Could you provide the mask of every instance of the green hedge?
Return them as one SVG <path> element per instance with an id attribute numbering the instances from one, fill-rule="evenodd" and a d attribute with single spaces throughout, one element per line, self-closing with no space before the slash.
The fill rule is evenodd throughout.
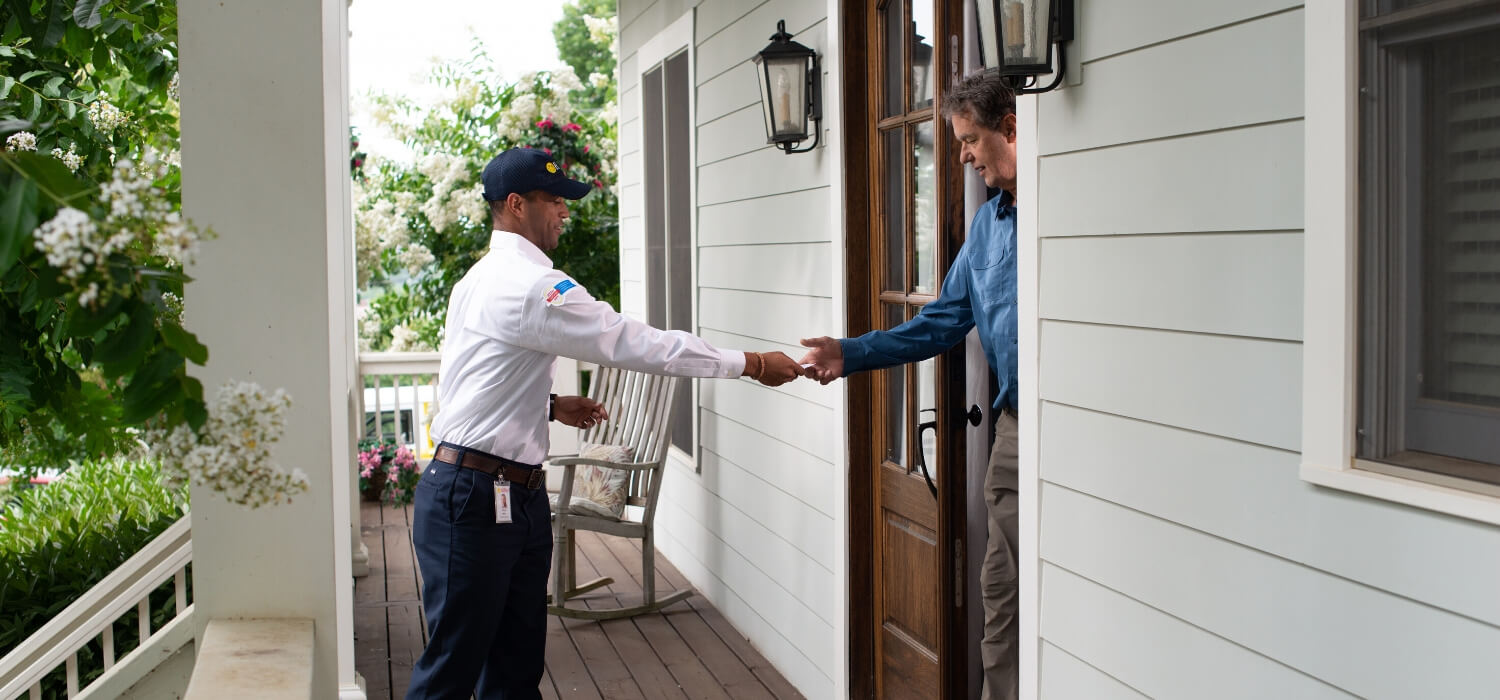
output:
<path id="1" fill-rule="evenodd" d="M 114 460 L 77 465 L 49 485 L 17 491 L 0 506 L 0 657 L 6 654 L 188 512 L 187 490 L 172 490 L 162 485 L 158 466 L 152 462 Z M 117 659 L 139 644 L 134 611 L 114 625 Z M 157 630 L 174 609 L 171 580 L 152 594 L 153 630 Z M 100 642 L 96 639 L 80 653 L 80 675 L 87 679 L 102 673 Z M 62 697 L 62 676 L 59 670 L 44 682 L 45 697 Z"/>

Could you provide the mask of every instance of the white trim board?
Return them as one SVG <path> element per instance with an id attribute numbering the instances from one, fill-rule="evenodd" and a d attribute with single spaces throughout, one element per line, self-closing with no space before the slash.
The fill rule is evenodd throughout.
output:
<path id="1" fill-rule="evenodd" d="M 1500 498 L 1356 469 L 1354 440 L 1357 384 L 1356 340 L 1357 306 L 1358 107 L 1354 89 L 1358 72 L 1358 20 L 1355 0 L 1307 4 L 1305 9 L 1304 64 L 1305 135 L 1304 168 L 1305 196 L 1302 432 L 1300 477 L 1311 483 L 1500 526 Z"/>

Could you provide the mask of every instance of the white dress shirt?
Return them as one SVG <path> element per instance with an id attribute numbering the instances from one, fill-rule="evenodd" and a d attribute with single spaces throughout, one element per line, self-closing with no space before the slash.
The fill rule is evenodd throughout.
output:
<path id="1" fill-rule="evenodd" d="M 527 464 L 540 464 L 548 454 L 548 402 L 557 355 L 609 366 L 672 376 L 729 378 L 740 376 L 744 368 L 744 354 L 720 349 L 687 332 L 660 330 L 622 315 L 552 266 L 552 261 L 534 244 L 517 234 L 496 230 L 492 234 L 490 250 L 455 286 L 448 307 L 438 389 L 438 411 L 430 426 L 433 439 L 479 450 Z"/>

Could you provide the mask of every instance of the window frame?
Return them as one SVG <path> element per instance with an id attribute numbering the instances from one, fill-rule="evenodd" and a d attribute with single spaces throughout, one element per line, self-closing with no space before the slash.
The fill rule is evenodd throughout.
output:
<path id="1" fill-rule="evenodd" d="M 1310 4 L 1305 9 L 1304 50 L 1304 255 L 1302 445 L 1301 479 L 1310 483 L 1500 526 L 1500 496 L 1475 490 L 1473 482 L 1446 480 L 1439 475 L 1359 460 L 1356 442 L 1360 375 L 1358 361 L 1359 315 L 1359 157 L 1360 151 L 1358 90 L 1360 75 L 1359 0 Z"/>
<path id="2" fill-rule="evenodd" d="M 688 246 L 692 259 L 688 266 L 688 286 L 692 293 L 689 302 L 690 332 L 697 332 L 699 323 L 697 251 L 698 234 L 696 48 L 694 40 L 695 10 L 690 9 L 640 46 L 637 52 L 635 68 L 637 91 L 635 97 L 640 117 L 633 126 L 637 143 L 641 144 L 641 185 L 633 195 L 635 210 L 645 215 L 646 209 L 644 146 L 645 142 L 645 77 L 653 68 L 662 67 L 665 82 L 665 61 L 681 53 L 686 55 L 689 98 L 687 102 L 689 178 L 692 184 L 688 194 L 689 222 Z M 687 392 L 691 409 L 689 450 L 684 450 L 673 441 L 668 447 L 668 455 L 692 467 L 695 472 L 702 472 L 698 457 L 700 429 L 699 407 L 701 403 L 699 381 L 690 378 L 678 388 Z M 652 279 L 649 274 L 649 234 L 643 227 L 641 273 L 643 292 L 643 313 L 648 319 L 651 314 Z M 670 239 L 664 237 L 664 249 L 668 258 L 666 276 L 670 280 L 672 273 L 670 262 Z M 671 304 L 669 300 L 664 313 L 670 326 Z"/>

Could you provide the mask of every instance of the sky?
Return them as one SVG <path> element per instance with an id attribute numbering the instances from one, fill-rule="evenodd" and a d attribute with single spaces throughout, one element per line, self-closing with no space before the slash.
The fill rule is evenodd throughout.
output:
<path id="1" fill-rule="evenodd" d="M 354 0 L 348 9 L 351 35 L 349 39 L 351 122 L 360 135 L 360 149 L 376 156 L 406 160 L 410 155 L 400 142 L 379 130 L 370 117 L 368 94 L 372 91 L 408 95 L 420 103 L 434 99 L 440 92 L 425 82 L 436 59 L 466 58 L 474 35 L 482 39 L 505 79 L 512 80 L 529 71 L 546 70 L 560 66 L 551 26 L 561 18 L 565 0 L 425 0 L 421 4 L 405 0 Z"/>

